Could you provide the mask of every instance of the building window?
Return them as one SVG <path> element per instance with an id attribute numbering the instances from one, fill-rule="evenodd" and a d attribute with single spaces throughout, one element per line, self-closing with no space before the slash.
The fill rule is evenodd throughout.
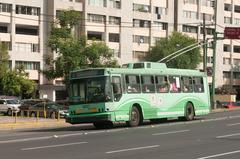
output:
<path id="1" fill-rule="evenodd" d="M 38 27 L 23 26 L 16 26 L 16 34 L 32 35 L 39 35 L 38 31 Z"/>
<path id="2" fill-rule="evenodd" d="M 234 45 L 233 50 L 235 53 L 240 53 L 240 46 Z"/>
<path id="3" fill-rule="evenodd" d="M 0 23 L 0 33 L 8 33 L 8 29 L 7 25 L 3 24 Z"/>
<path id="4" fill-rule="evenodd" d="M 27 43 L 16 43 L 15 46 L 15 51 L 22 52 L 39 52 L 39 44 Z"/>
<path id="5" fill-rule="evenodd" d="M 25 68 L 23 69 L 30 70 L 39 70 L 40 68 L 40 62 L 25 61 L 16 61 L 15 65 L 17 66 L 15 67 L 19 67 L 23 66 Z"/>
<path id="6" fill-rule="evenodd" d="M 133 35 L 133 42 L 136 43 L 140 44 L 143 43 L 149 43 L 149 36 L 143 36 L 137 35 Z"/>
<path id="7" fill-rule="evenodd" d="M 141 51 L 133 51 L 133 59 L 144 60 L 148 53 L 149 52 Z"/>
<path id="8" fill-rule="evenodd" d="M 115 49 L 110 49 L 110 50 L 114 56 L 115 57 L 116 57 L 120 58 L 121 56 L 120 51 Z"/>
<path id="9" fill-rule="evenodd" d="M 213 21 L 213 19 L 214 19 L 212 14 L 206 14 L 205 12 L 205 20 L 208 21 Z M 200 15 L 200 19 L 203 20 L 204 14 L 202 12 Z"/>
<path id="10" fill-rule="evenodd" d="M 20 14 L 31 15 L 39 16 L 40 14 L 40 8 L 35 7 L 27 6 L 16 5 L 16 14 Z"/>
<path id="11" fill-rule="evenodd" d="M 223 79 L 229 79 L 230 77 L 230 72 L 226 71 L 223 71 Z"/>
<path id="12" fill-rule="evenodd" d="M 193 33 L 197 33 L 198 32 L 198 28 L 194 26 L 189 26 L 183 25 L 183 32 Z"/>
<path id="13" fill-rule="evenodd" d="M 231 63 L 231 59 L 229 58 L 223 58 L 223 64 L 226 65 L 230 65 Z"/>
<path id="14" fill-rule="evenodd" d="M 211 0 L 202 0 L 201 2 L 202 6 L 211 7 L 213 7 L 214 6 L 214 2 Z"/>
<path id="15" fill-rule="evenodd" d="M 106 7 L 106 0 L 88 0 L 88 5 L 97 6 L 102 7 Z"/>
<path id="16" fill-rule="evenodd" d="M 185 11 L 184 9 L 183 14 L 184 19 L 185 18 L 194 19 L 198 19 L 198 15 L 197 12 L 191 11 Z"/>
<path id="17" fill-rule="evenodd" d="M 233 72 L 233 79 L 240 79 L 240 72 Z"/>
<path id="18" fill-rule="evenodd" d="M 240 19 L 238 18 L 234 18 L 234 24 L 236 25 L 240 25 Z"/>
<path id="19" fill-rule="evenodd" d="M 142 20 L 134 19 L 133 22 L 133 26 L 136 27 L 146 28 L 150 28 L 151 24 L 151 22 L 146 20 Z"/>
<path id="20" fill-rule="evenodd" d="M 88 22 L 101 23 L 105 23 L 105 16 L 103 15 L 92 14 L 88 14 Z"/>
<path id="21" fill-rule="evenodd" d="M 121 22 L 121 18 L 119 17 L 109 16 L 109 24 L 120 25 Z"/>
<path id="22" fill-rule="evenodd" d="M 147 12 L 150 13 L 151 11 L 150 6 L 149 5 L 135 4 L 134 2 L 133 7 L 133 11 L 143 12 Z"/>
<path id="23" fill-rule="evenodd" d="M 167 30 L 167 23 L 157 22 L 153 22 L 153 24 L 152 28 L 155 30 L 159 31 L 163 30 Z"/>
<path id="24" fill-rule="evenodd" d="M 113 33 L 109 33 L 109 42 L 119 42 L 120 40 L 119 34 Z"/>
<path id="25" fill-rule="evenodd" d="M 100 32 L 93 32 L 89 31 L 88 30 L 87 35 L 88 40 L 98 40 L 103 41 L 103 35 L 102 34 L 104 33 Z"/>
<path id="26" fill-rule="evenodd" d="M 232 22 L 231 17 L 224 17 L 224 23 L 227 24 L 231 24 Z"/>
<path id="27" fill-rule="evenodd" d="M 121 7 L 121 0 L 109 0 L 109 7 L 111 8 L 120 9 Z"/>
<path id="28" fill-rule="evenodd" d="M 240 64 L 240 59 L 233 59 L 233 64 L 237 66 L 239 66 Z"/>
<path id="29" fill-rule="evenodd" d="M 8 12 L 8 13 L 12 12 L 12 5 L 10 4 L 4 3 L 0 3 L 0 12 Z"/>
<path id="30" fill-rule="evenodd" d="M 224 6 L 224 10 L 227 11 L 232 11 L 232 5 L 230 4 L 226 4 L 225 2 Z"/>
<path id="31" fill-rule="evenodd" d="M 184 4 L 197 4 L 197 0 L 184 0 Z"/>
<path id="32" fill-rule="evenodd" d="M 227 44 L 224 44 L 223 47 L 223 51 L 226 52 L 230 52 L 231 50 L 231 46 Z"/>
<path id="33" fill-rule="evenodd" d="M 234 7 L 234 12 L 236 13 L 240 13 L 240 6 L 236 5 Z"/>
<path id="34" fill-rule="evenodd" d="M 167 9 L 162 7 L 154 7 L 154 10 L 155 14 L 162 15 L 167 15 Z"/>

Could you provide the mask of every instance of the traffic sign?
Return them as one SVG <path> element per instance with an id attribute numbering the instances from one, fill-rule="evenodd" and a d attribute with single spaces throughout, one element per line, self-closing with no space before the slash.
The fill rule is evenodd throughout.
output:
<path id="1" fill-rule="evenodd" d="M 240 39 L 240 27 L 225 27 L 224 32 L 224 38 L 227 39 Z"/>

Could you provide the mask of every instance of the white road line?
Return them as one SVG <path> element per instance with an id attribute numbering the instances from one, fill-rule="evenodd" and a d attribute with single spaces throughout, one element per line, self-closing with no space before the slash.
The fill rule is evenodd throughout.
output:
<path id="1" fill-rule="evenodd" d="M 235 123 L 231 124 L 227 124 L 227 126 L 233 126 L 240 125 L 240 123 Z"/>
<path id="2" fill-rule="evenodd" d="M 229 137 L 235 136 L 239 136 L 240 134 L 240 133 L 234 133 L 236 134 L 232 134 L 219 136 L 215 137 L 218 139 Z"/>
<path id="3" fill-rule="evenodd" d="M 139 147 L 126 149 L 111 151 L 105 152 L 108 154 L 116 153 L 130 151 L 138 150 L 145 149 L 155 148 L 161 146 L 159 145 L 155 145 L 151 146 L 149 146 Z"/>
<path id="4" fill-rule="evenodd" d="M 54 137 L 52 136 L 45 136 L 43 137 L 29 138 L 20 139 L 10 140 L 4 141 L 0 141 L 0 144 L 11 143 L 20 142 L 33 141 L 40 140 L 44 140 L 49 139 Z"/>
<path id="5" fill-rule="evenodd" d="M 156 133 L 151 135 L 164 135 L 173 134 L 187 132 L 191 130 L 180 130 L 178 131 L 167 132 L 161 133 Z"/>
<path id="6" fill-rule="evenodd" d="M 228 155 L 238 153 L 240 153 L 240 150 L 236 150 L 238 151 L 235 151 L 224 153 L 214 155 L 210 156 L 202 157 L 197 159 L 206 159 L 219 157 Z"/>
<path id="7" fill-rule="evenodd" d="M 64 144 L 54 145 L 44 146 L 38 147 L 24 148 L 20 149 L 23 151 L 34 150 L 38 149 L 53 148 L 59 147 L 70 146 L 84 144 L 88 142 L 77 142 L 75 143 L 70 143 Z"/>

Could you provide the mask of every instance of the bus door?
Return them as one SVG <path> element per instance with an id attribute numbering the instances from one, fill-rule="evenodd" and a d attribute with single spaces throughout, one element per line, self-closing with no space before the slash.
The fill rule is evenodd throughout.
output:
<path id="1" fill-rule="evenodd" d="M 121 77 L 122 76 L 112 76 L 112 80 L 111 84 L 112 82 L 113 98 L 115 102 L 117 102 L 121 99 L 122 95 L 123 90 L 122 92 L 122 90 Z"/>

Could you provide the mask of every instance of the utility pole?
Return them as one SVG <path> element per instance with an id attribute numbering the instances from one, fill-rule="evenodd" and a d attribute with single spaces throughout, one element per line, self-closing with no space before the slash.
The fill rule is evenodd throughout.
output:
<path id="1" fill-rule="evenodd" d="M 211 99 L 211 103 L 214 105 L 212 105 L 214 109 L 216 109 L 216 105 L 214 99 L 215 101 L 215 88 L 216 72 L 216 53 L 217 37 L 217 0 L 214 0 L 214 36 L 213 51 L 213 68 L 212 83 Z"/>
<path id="2" fill-rule="evenodd" d="M 206 72 L 207 64 L 207 49 L 208 43 L 205 45 L 203 45 L 203 71 Z M 205 13 L 203 13 L 203 43 L 206 43 L 206 25 L 205 21 L 206 21 L 205 17 Z"/>

